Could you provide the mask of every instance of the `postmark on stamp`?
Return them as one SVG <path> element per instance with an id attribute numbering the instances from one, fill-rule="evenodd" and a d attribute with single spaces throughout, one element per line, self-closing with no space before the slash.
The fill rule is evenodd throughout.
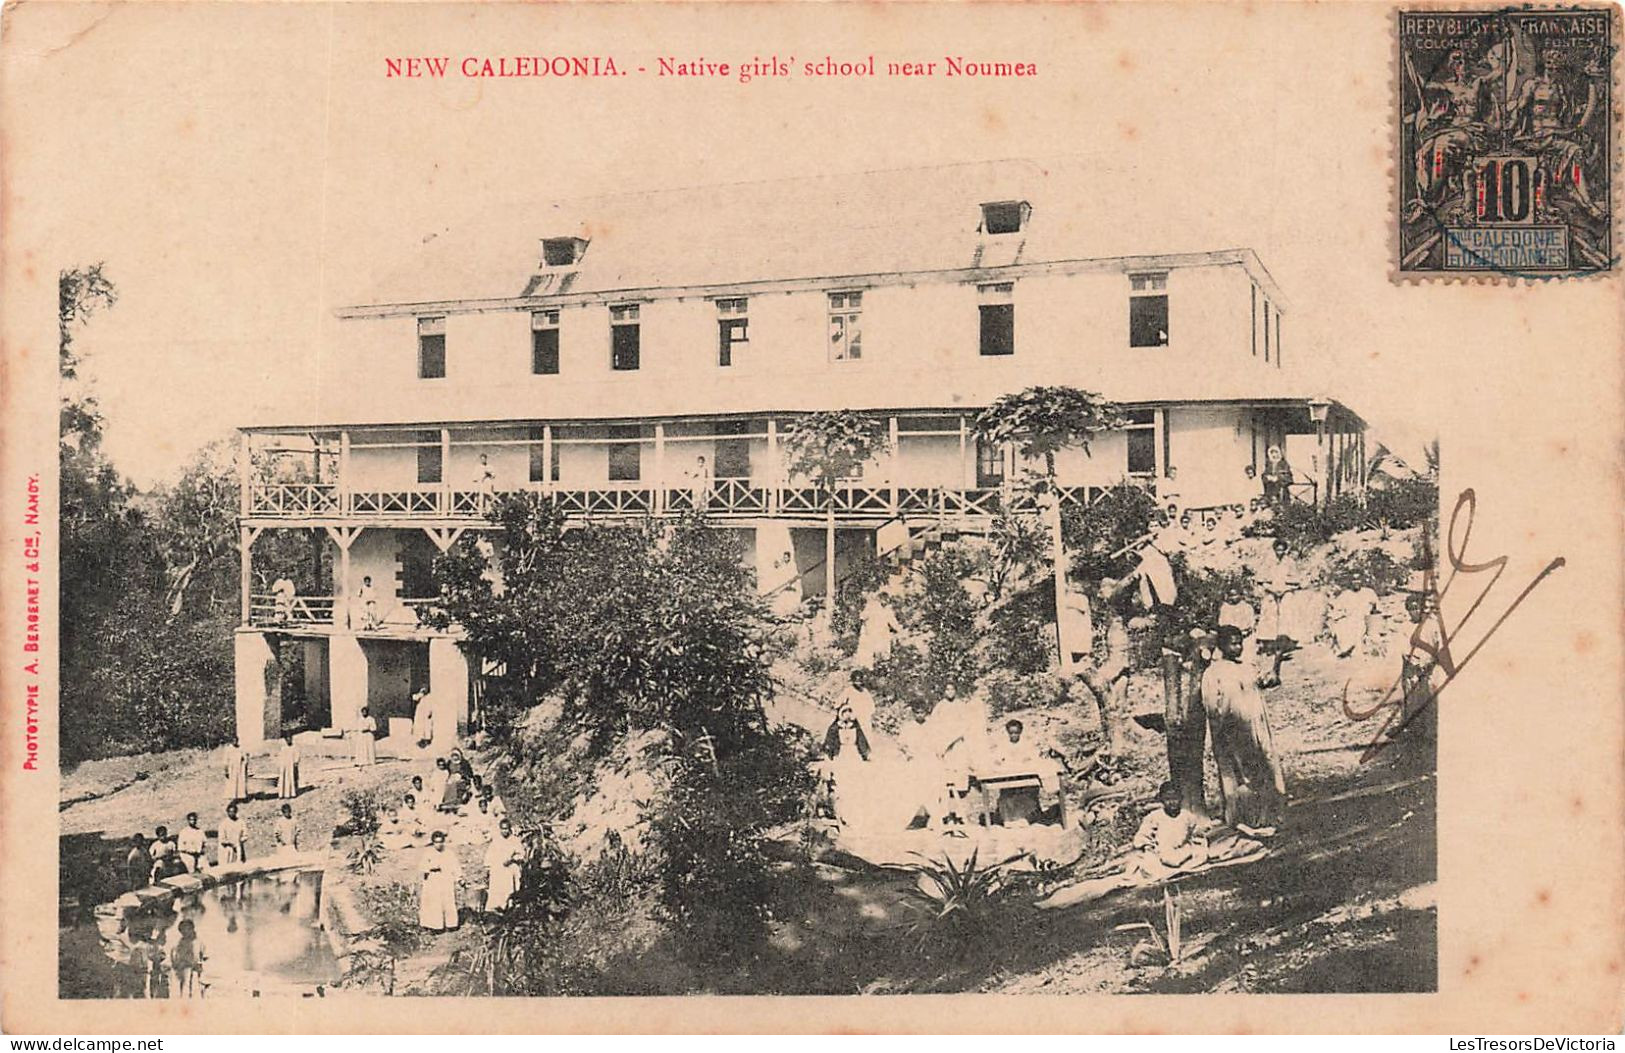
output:
<path id="1" fill-rule="evenodd" d="M 1620 264 L 1614 219 L 1615 156 L 1618 146 L 1614 111 L 1618 26 L 1611 7 L 1445 9 L 1434 7 L 1398 10 L 1396 267 L 1400 278 L 1487 275 L 1530 279 L 1557 278 L 1616 271 Z"/>

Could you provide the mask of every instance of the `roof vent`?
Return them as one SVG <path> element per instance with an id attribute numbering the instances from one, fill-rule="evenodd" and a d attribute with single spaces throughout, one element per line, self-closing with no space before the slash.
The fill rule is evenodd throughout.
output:
<path id="1" fill-rule="evenodd" d="M 1025 229 L 1031 214 L 1031 204 L 1025 201 L 1011 200 L 1007 201 L 987 202 L 981 205 L 982 217 L 981 231 L 986 234 L 993 235 L 1015 233 Z"/>
<path id="2" fill-rule="evenodd" d="M 580 261 L 588 244 L 586 239 L 578 237 L 554 237 L 541 239 L 542 266 L 547 267 L 566 267 L 575 265 Z"/>

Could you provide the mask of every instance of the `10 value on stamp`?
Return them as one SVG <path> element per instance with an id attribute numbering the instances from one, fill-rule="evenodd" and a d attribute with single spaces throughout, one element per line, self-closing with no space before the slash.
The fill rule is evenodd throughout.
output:
<path id="1" fill-rule="evenodd" d="M 1600 8 L 1446 10 L 1438 8 L 1398 11 L 1397 157 L 1397 270 L 1401 277 L 1494 275 L 1516 278 L 1554 278 L 1617 270 L 1613 198 L 1618 140 L 1613 94 L 1618 31 L 1614 9 Z"/>

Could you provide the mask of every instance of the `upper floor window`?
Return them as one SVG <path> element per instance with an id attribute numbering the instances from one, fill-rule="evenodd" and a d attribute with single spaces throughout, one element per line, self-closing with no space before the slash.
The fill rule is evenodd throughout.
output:
<path id="1" fill-rule="evenodd" d="M 1167 273 L 1130 274 L 1131 289 L 1130 304 L 1130 342 L 1132 347 L 1155 347 L 1168 345 L 1169 339 L 1168 297 L 1166 291 Z"/>
<path id="2" fill-rule="evenodd" d="M 560 345 L 559 310 L 532 312 L 532 373 L 539 375 L 551 375 L 560 373 L 559 349 Z"/>
<path id="3" fill-rule="evenodd" d="M 446 318 L 442 316 L 418 318 L 418 377 L 425 379 L 444 378 L 446 374 Z"/>
<path id="4" fill-rule="evenodd" d="M 624 371 L 638 370 L 640 366 L 640 343 L 639 304 L 624 304 L 611 306 L 611 366 L 613 370 Z"/>
<path id="5" fill-rule="evenodd" d="M 439 484 L 443 482 L 443 453 L 441 432 L 433 430 L 418 431 L 416 438 L 417 483 L 422 484 Z"/>
<path id="6" fill-rule="evenodd" d="M 1023 201 L 1000 201 L 982 203 L 982 230 L 985 234 L 994 235 L 1018 232 L 1024 228 L 1031 213 L 1030 203 Z"/>
<path id="7" fill-rule="evenodd" d="M 1132 476 L 1154 476 L 1156 471 L 1156 437 L 1155 414 L 1153 410 L 1136 410 L 1128 412 L 1128 422 L 1124 430 L 1127 450 L 1126 459 L 1126 472 Z"/>
<path id="8" fill-rule="evenodd" d="M 613 481 L 639 481 L 641 477 L 641 428 L 637 425 L 610 426 L 608 430 L 608 480 Z"/>
<path id="9" fill-rule="evenodd" d="M 1012 283 L 979 285 L 980 307 L 980 354 L 984 356 L 1010 355 L 1014 353 L 1014 312 Z"/>
<path id="10" fill-rule="evenodd" d="M 829 293 L 829 326 L 831 346 L 830 355 L 832 361 L 858 360 L 862 358 L 861 329 L 862 291 L 847 291 Z"/>
<path id="11" fill-rule="evenodd" d="M 552 237 L 542 239 L 542 266 L 547 267 L 562 267 L 571 266 L 579 262 L 586 249 L 587 240 L 577 237 Z"/>
<path id="12" fill-rule="evenodd" d="M 746 298 L 717 299 L 719 336 L 718 353 L 719 367 L 732 366 L 735 349 L 748 345 L 748 302 Z"/>

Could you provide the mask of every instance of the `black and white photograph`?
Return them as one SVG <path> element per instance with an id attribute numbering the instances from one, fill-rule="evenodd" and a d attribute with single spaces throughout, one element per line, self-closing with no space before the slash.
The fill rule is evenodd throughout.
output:
<path id="1" fill-rule="evenodd" d="M 1618 113 L 1592 106 L 1537 186 L 1588 224 L 1570 276 L 1507 269 L 1408 286 L 1393 271 L 1393 179 L 1415 182 L 1415 137 L 1431 122 L 1426 25 L 1386 5 L 739 5 L 54 5 L 9 11 L 5 120 L 16 143 L 18 87 L 60 108 L 21 163 L 38 218 L 6 258 L 7 282 L 58 280 L 58 355 L 29 345 L 24 403 L 43 460 L 11 455 L 4 498 L 45 522 L 18 535 L 56 574 L 6 693 L 26 684 L 28 740 L 9 744 L 7 782 L 45 795 L 29 814 L 39 919 L 55 848 L 55 959 L 30 951 L 54 1012 L 163 1013 L 168 1030 L 296 1005 L 379 1031 L 426 998 L 481 999 L 467 1013 L 523 1029 L 527 1000 L 630 996 L 856 996 L 797 1026 L 960 1030 L 921 999 L 864 1024 L 863 997 L 1000 995 L 1000 1030 L 1037 1005 L 1056 1028 L 1430 1029 L 1429 1014 L 1510 964 L 1467 858 L 1516 869 L 1499 923 L 1573 961 L 1573 1029 L 1605 1030 L 1608 944 L 1580 918 L 1617 919 L 1619 824 L 1619 713 L 1593 717 L 1619 686 L 1617 496 L 1618 377 L 1543 369 L 1560 347 L 1618 371 L 1617 263 L 1607 260 Z M 1508 76 L 1542 74 L 1510 48 L 1586 25 L 1560 86 L 1607 84 L 1597 40 L 1618 28 L 1604 8 L 1488 41 L 1466 20 L 1432 28 Z M 1326 1018 L 1242 998 L 1237 1017 L 1172 1017 L 1164 996 L 1330 995 Z M 1547 838 L 1591 844 L 1573 879 L 1533 876 Z M 1496 1012 L 1544 1009 L 1567 981 L 1543 973 Z M 1530 682 L 1572 694 L 1561 728 L 1525 693 Z M 1091 1022 L 1048 995 L 1112 1007 Z M 1385 1023 L 1361 1005 L 1408 1005 Z"/>

